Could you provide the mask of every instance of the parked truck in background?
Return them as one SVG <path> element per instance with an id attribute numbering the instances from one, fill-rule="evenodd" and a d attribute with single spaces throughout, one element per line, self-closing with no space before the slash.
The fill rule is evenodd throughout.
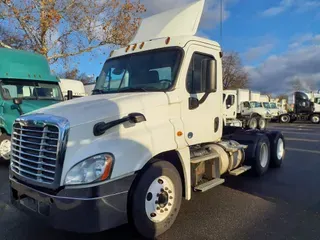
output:
<path id="1" fill-rule="evenodd" d="M 4 48 L 0 48 L 0 128 L 1 132 L 0 141 L 0 156 L 1 160 L 9 160 L 10 156 L 12 127 L 14 120 L 21 115 L 62 101 L 63 100 L 61 90 L 59 86 L 59 79 L 51 74 L 47 60 L 43 56 L 29 52 Z"/>
<path id="2" fill-rule="evenodd" d="M 205 0 L 201 0 L 181 8 L 173 9 L 150 17 L 143 20 L 135 37 L 128 46 L 114 51 L 105 63 L 98 79 L 92 96 L 74 99 L 22 116 L 14 122 L 15 134 L 11 137 L 14 144 L 10 170 L 10 190 L 12 203 L 20 209 L 29 213 L 35 213 L 56 228 L 79 232 L 99 232 L 129 222 L 143 237 L 154 238 L 170 228 L 178 215 L 182 199 L 190 200 L 193 191 L 204 192 L 224 182 L 224 175 L 238 175 L 249 170 L 256 176 L 264 175 L 270 166 L 281 167 L 285 152 L 285 142 L 281 133 L 277 131 L 246 130 L 238 127 L 223 127 L 223 109 L 222 52 L 218 43 L 207 39 L 194 36 L 197 31 Z M 35 152 L 30 156 L 25 149 L 31 149 Z M 118 86 L 110 84 L 118 81 Z M 23 134 L 24 140 L 19 137 Z"/>
<path id="3" fill-rule="evenodd" d="M 272 117 L 268 109 L 264 108 L 260 100 L 260 93 L 258 92 L 251 91 L 248 89 L 238 89 L 236 90 L 224 90 L 224 94 L 223 99 L 224 100 L 223 104 L 225 108 L 224 113 L 225 124 L 228 126 L 241 126 L 252 129 L 256 129 L 257 128 L 262 130 L 266 128 L 267 122 Z"/>
<path id="4" fill-rule="evenodd" d="M 284 113 L 279 116 L 279 121 L 282 123 L 286 123 L 298 121 L 307 121 L 311 122 L 315 124 L 319 124 L 320 122 L 320 93 L 318 92 L 309 92 L 297 91 L 292 94 L 291 98 L 289 98 L 293 104 L 293 111 L 290 111 L 286 113 Z"/>
<path id="5" fill-rule="evenodd" d="M 70 97 L 74 98 L 87 96 L 88 95 L 85 90 L 84 84 L 81 81 L 72 79 L 60 79 L 60 80 L 59 84 L 64 98 L 65 100 L 69 100 Z M 68 91 L 71 91 L 71 96 L 68 97 Z"/>

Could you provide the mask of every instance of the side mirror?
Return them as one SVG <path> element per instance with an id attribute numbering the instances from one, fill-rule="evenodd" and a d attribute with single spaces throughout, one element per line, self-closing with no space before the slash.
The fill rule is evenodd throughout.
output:
<path id="1" fill-rule="evenodd" d="M 68 90 L 67 93 L 67 100 L 71 100 L 73 98 L 73 94 L 72 90 Z"/>
<path id="2" fill-rule="evenodd" d="M 217 85 L 216 76 L 216 62 L 213 60 L 206 59 L 201 62 L 201 78 L 206 80 L 204 81 L 206 85 L 205 87 L 206 89 L 206 93 L 216 92 L 216 83 Z"/>
<path id="3" fill-rule="evenodd" d="M 22 104 L 22 99 L 20 98 L 13 98 L 13 102 L 15 105 L 19 105 Z"/>
<path id="4" fill-rule="evenodd" d="M 96 83 L 99 77 L 98 75 L 95 80 L 96 80 Z"/>
<path id="5" fill-rule="evenodd" d="M 198 108 L 200 104 L 198 99 L 193 97 L 190 97 L 189 100 L 189 109 L 192 110 Z"/>

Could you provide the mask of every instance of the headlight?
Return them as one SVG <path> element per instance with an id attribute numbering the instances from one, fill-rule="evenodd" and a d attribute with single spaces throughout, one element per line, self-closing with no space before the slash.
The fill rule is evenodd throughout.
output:
<path id="1" fill-rule="evenodd" d="M 104 180 L 108 178 L 111 172 L 114 159 L 111 154 L 104 153 L 104 154 L 95 155 L 77 164 L 70 169 L 66 176 L 65 181 L 65 185 L 70 185 L 83 184 L 95 182 Z"/>

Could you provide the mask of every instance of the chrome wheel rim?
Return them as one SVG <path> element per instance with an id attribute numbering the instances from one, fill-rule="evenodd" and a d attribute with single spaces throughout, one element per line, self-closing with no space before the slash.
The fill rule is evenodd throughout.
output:
<path id="1" fill-rule="evenodd" d="M 278 160 L 282 159 L 282 158 L 284 154 L 284 143 L 282 139 L 283 138 L 279 138 L 277 145 L 277 156 Z"/>
<path id="2" fill-rule="evenodd" d="M 155 179 L 151 184 L 148 189 L 147 193 L 145 197 L 145 210 L 148 217 L 151 221 L 156 223 L 164 221 L 171 213 L 172 211 L 175 199 L 175 194 L 174 185 L 172 181 L 168 176 L 162 176 Z"/>
<path id="3" fill-rule="evenodd" d="M 261 145 L 260 158 L 260 163 L 263 168 L 265 168 L 267 164 L 268 160 L 269 150 L 268 152 L 268 147 L 266 143 L 264 143 Z"/>

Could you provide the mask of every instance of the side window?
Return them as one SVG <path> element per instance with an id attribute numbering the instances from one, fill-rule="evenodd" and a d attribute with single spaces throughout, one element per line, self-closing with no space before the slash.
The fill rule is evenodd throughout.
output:
<path id="1" fill-rule="evenodd" d="M 207 59 L 212 60 L 214 60 L 213 56 L 206 55 L 198 53 L 194 53 L 191 60 L 188 71 L 187 76 L 187 91 L 190 93 L 201 93 L 205 92 L 206 86 L 205 81 L 204 83 L 201 77 L 201 65 L 202 61 Z"/>
<path id="2" fill-rule="evenodd" d="M 235 101 L 233 100 L 235 100 L 235 96 L 233 95 L 228 95 L 228 97 L 226 101 L 226 104 L 232 106 L 233 105 Z"/>
<path id="3" fill-rule="evenodd" d="M 250 108 L 250 106 L 249 102 L 244 102 L 243 104 L 245 108 Z"/>

